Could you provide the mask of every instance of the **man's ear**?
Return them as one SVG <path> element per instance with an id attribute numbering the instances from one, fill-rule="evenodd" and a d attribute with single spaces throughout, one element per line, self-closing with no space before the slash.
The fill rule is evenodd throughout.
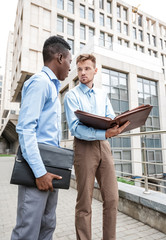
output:
<path id="1" fill-rule="evenodd" d="M 63 58 L 63 57 L 62 53 L 59 53 L 57 59 L 57 60 L 61 65 Z"/>
<path id="2" fill-rule="evenodd" d="M 95 75 L 97 73 L 98 69 L 96 67 L 95 70 Z"/>

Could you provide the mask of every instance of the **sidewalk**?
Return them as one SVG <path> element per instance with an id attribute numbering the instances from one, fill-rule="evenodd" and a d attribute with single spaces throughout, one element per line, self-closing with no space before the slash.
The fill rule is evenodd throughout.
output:
<path id="1" fill-rule="evenodd" d="M 10 240 L 11 231 L 15 224 L 16 213 L 17 199 L 17 186 L 9 184 L 12 169 L 14 160 L 12 158 L 4 157 L 0 157 L 0 215 L 0 240 Z M 74 219 L 74 212 L 76 196 L 76 190 L 72 188 L 68 190 L 60 190 L 59 195 L 59 199 L 57 211 L 57 227 L 55 231 L 53 240 L 76 240 L 75 236 Z M 155 240 L 166 240 L 166 235 L 122 213 L 118 212 L 117 227 L 117 240 Z M 93 200 L 92 210 L 93 214 L 92 219 L 92 240 L 101 240 L 102 234 L 102 203 L 96 200 Z"/>

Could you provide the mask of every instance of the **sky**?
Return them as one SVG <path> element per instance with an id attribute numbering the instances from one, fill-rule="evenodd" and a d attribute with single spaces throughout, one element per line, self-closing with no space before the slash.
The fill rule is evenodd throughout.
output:
<path id="1" fill-rule="evenodd" d="M 6 1 L 1 1 L 0 12 L 0 72 L 3 73 L 4 71 L 6 52 L 6 51 L 8 36 L 9 31 L 13 31 L 14 29 L 14 24 L 16 13 L 17 4 L 18 0 L 4 0 Z M 166 23 L 166 0 L 122 0 L 125 2 L 131 5 L 137 7 L 140 3 L 139 9 L 144 12 L 149 14 L 161 20 Z M 21 1 L 25 1 L 27 0 L 23 0 Z"/>

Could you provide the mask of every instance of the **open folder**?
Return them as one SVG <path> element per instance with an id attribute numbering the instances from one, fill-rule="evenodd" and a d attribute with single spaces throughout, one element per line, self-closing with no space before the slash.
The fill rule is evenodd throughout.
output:
<path id="1" fill-rule="evenodd" d="M 114 127 L 116 125 L 122 126 L 125 122 L 130 121 L 130 124 L 121 132 L 124 132 L 140 127 L 145 124 L 146 120 L 148 117 L 152 108 L 152 106 L 150 105 L 142 105 L 138 107 L 131 110 L 126 111 L 121 114 L 117 116 L 112 120 L 112 119 L 108 117 L 104 117 L 92 114 L 84 111 L 78 110 L 75 111 L 75 114 L 79 120 L 81 122 L 85 125 L 89 127 L 92 127 L 96 129 L 101 129 L 106 130 L 106 129 Z"/>

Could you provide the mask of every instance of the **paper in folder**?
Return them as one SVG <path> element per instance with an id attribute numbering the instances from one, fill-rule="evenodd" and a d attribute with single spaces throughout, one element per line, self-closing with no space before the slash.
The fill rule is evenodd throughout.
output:
<path id="1" fill-rule="evenodd" d="M 89 127 L 92 127 L 96 129 L 101 129 L 105 130 L 109 128 L 111 128 L 116 125 L 122 126 L 125 122 L 130 121 L 130 124 L 121 132 L 124 132 L 140 127 L 145 124 L 146 121 L 151 111 L 152 107 L 151 105 L 142 105 L 138 107 L 131 110 L 126 111 L 121 114 L 117 116 L 112 120 L 111 118 L 107 117 L 100 116 L 83 111 L 79 110 L 77 110 L 76 109 L 75 114 L 79 120 L 81 122 L 85 125 Z"/>

